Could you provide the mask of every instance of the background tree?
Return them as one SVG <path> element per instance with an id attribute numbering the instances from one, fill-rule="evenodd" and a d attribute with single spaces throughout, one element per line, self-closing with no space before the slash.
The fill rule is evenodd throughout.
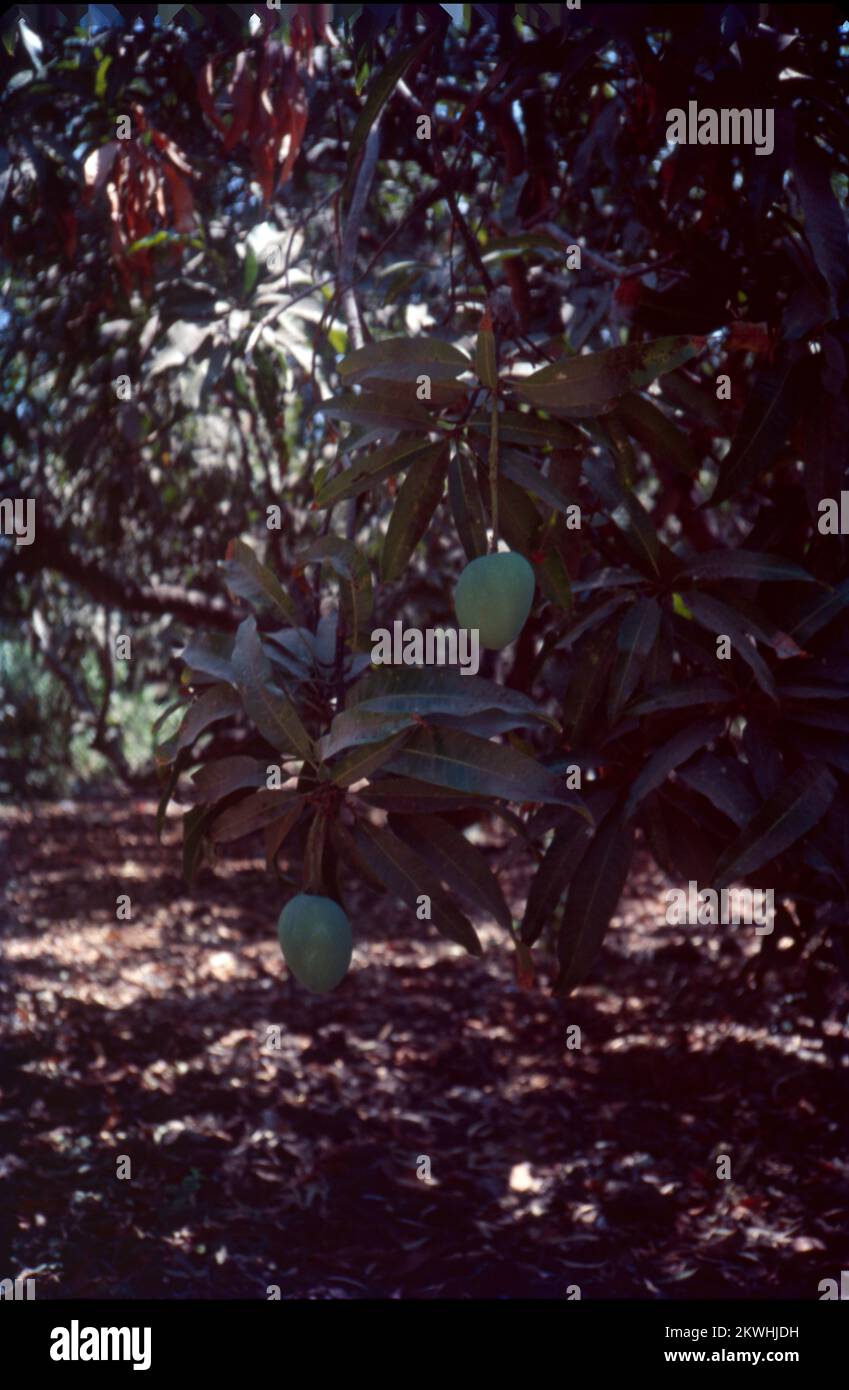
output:
<path id="1" fill-rule="evenodd" d="M 36 500 L 37 543 L 4 549 L 2 598 L 9 672 L 28 681 L 22 651 L 64 685 L 67 715 L 125 779 L 144 774 L 148 751 L 118 735 L 118 701 L 153 702 L 164 694 L 169 652 L 191 623 L 222 634 L 186 661 L 197 698 L 164 749 L 177 776 L 215 696 L 237 730 L 193 751 L 208 778 L 218 758 L 283 753 L 257 715 L 252 680 L 267 688 L 272 661 L 298 759 L 318 751 L 294 848 L 320 883 L 339 850 L 394 891 L 421 871 L 404 851 L 397 783 L 425 765 L 449 815 L 459 808 L 430 745 L 478 740 L 461 800 L 497 806 L 539 862 L 522 930 L 523 949 L 553 922 L 563 990 L 583 976 L 616 903 L 637 829 L 669 872 L 715 884 L 755 873 L 791 904 L 804 935 L 819 921 L 845 953 L 847 642 L 846 537 L 819 530 L 821 499 L 839 497 L 847 466 L 846 40 L 831 7 L 716 6 L 565 9 L 469 6 L 467 28 L 435 6 L 364 7 L 354 23 L 313 29 L 304 14 L 249 16 L 197 5 L 181 30 L 44 31 L 44 75 L 14 51 L 3 98 L 4 414 L 3 493 Z M 487 527 L 534 564 L 538 600 L 510 658 L 489 658 L 485 676 L 530 702 L 517 713 L 479 702 L 454 731 L 432 693 L 411 712 L 443 732 L 397 722 L 374 673 L 361 679 L 366 617 L 433 627 L 451 619 L 451 577 L 487 546 Z M 775 148 L 669 145 L 667 111 L 698 105 L 775 109 Z M 396 819 L 364 848 L 338 768 L 353 747 L 379 748 L 367 769 L 373 801 Z M 28 723 L 8 717 L 16 779 L 43 785 L 51 746 L 31 708 Z M 202 852 L 211 815 L 237 817 L 229 798 L 209 795 L 186 820 L 189 869 Z M 557 777 L 577 764 L 590 821 L 551 792 Z M 215 567 L 229 541 L 252 532 L 261 550 L 229 549 L 226 601 Z M 316 562 L 340 585 L 339 622 L 323 600 Z M 115 631 L 132 632 L 133 660 L 119 667 L 112 657 Z M 435 382 L 426 405 L 414 398 L 421 370 Z M 731 638 L 731 660 L 717 661 L 716 636 Z M 451 904 L 444 919 L 472 945 Z"/>

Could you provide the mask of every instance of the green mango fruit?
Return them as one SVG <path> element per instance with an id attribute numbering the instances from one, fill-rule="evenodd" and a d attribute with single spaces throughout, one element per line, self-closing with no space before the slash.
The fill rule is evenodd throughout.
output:
<path id="1" fill-rule="evenodd" d="M 348 916 L 334 900 L 320 895 L 299 894 L 289 901 L 281 913 L 278 923 L 278 937 L 285 960 L 293 975 L 311 992 L 319 994 L 329 993 L 342 981 L 349 967 L 352 955 L 352 932 Z"/>
<path id="2" fill-rule="evenodd" d="M 496 552 L 472 560 L 462 572 L 455 593 L 455 610 L 460 627 L 479 630 L 479 643 L 487 649 L 500 650 L 515 640 L 527 620 L 535 590 L 535 576 L 532 566 L 520 553 L 512 552 Z"/>

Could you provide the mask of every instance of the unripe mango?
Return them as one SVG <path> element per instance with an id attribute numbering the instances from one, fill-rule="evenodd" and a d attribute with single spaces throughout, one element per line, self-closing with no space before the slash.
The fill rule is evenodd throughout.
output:
<path id="1" fill-rule="evenodd" d="M 293 975 L 312 993 L 322 994 L 332 991 L 343 979 L 350 964 L 352 953 L 352 933 L 349 919 L 337 902 L 324 896 L 300 894 L 289 901 L 281 913 L 278 923 L 278 937 L 285 960 Z"/>
<path id="2" fill-rule="evenodd" d="M 500 650 L 516 639 L 527 619 L 535 592 L 535 576 L 531 565 L 521 554 L 512 551 L 495 553 L 472 560 L 462 572 L 455 593 L 455 610 L 459 625 L 464 628 L 478 629 L 480 644 L 487 649 Z"/>

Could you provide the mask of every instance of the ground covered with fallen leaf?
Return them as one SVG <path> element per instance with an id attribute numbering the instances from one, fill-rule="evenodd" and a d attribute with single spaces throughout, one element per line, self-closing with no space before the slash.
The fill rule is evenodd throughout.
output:
<path id="1" fill-rule="evenodd" d="M 533 989 L 519 988 L 504 933 L 483 925 L 484 958 L 471 959 L 395 903 L 354 888 L 351 901 L 356 950 L 348 977 L 331 997 L 311 997 L 286 974 L 274 928 L 288 889 L 273 882 L 253 844 L 187 889 L 180 878 L 179 822 L 169 819 L 162 847 L 156 842 L 153 803 L 124 800 L 0 808 L 4 898 L 0 928 L 0 1276 L 34 1275 L 38 1297 L 266 1298 L 275 1284 L 284 1298 L 564 1298 L 578 1285 L 582 1298 L 817 1297 L 819 1280 L 839 1277 L 848 1257 L 847 993 L 822 944 L 756 937 L 753 928 L 675 929 L 664 924 L 666 881 L 642 853 L 589 983 L 566 1002 L 551 997 L 544 967 Z M 516 864 L 502 878 L 517 915 L 524 901 L 528 869 Z M 116 921 L 118 894 L 132 898 L 132 920 Z M 716 1177 L 720 1155 L 730 1158 L 730 1179 Z"/>

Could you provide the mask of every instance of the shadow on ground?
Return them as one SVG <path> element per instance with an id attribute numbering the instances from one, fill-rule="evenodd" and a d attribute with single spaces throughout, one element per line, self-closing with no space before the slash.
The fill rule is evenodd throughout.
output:
<path id="1" fill-rule="evenodd" d="M 180 878 L 176 822 L 156 844 L 152 804 L 122 802 L 0 809 L 0 844 L 7 868 L 0 1003 L 0 1276 L 35 1275 L 38 1297 L 265 1297 L 273 1284 L 287 1297 L 563 1297 L 577 1284 L 583 1298 L 818 1297 L 818 1282 L 845 1267 L 847 1218 L 846 992 L 827 960 L 779 951 L 766 971 L 751 927 L 702 936 L 663 924 L 665 880 L 641 857 L 590 983 L 567 1002 L 516 986 L 510 947 L 495 930 L 483 932 L 488 953 L 474 961 L 392 902 L 352 896 L 356 954 L 346 982 L 329 998 L 313 998 L 287 977 L 273 929 L 287 890 L 270 882 L 260 859 L 232 859 L 188 894 Z M 132 897 L 132 920 L 116 922 L 115 902 L 121 892 Z M 518 877 L 504 881 L 520 911 L 526 884 Z M 717 1158 L 729 1155 L 731 1178 L 717 1179 Z M 581 1028 L 581 1049 L 566 1046 L 572 1024 Z M 129 1158 L 131 1178 L 115 1176 Z"/>

